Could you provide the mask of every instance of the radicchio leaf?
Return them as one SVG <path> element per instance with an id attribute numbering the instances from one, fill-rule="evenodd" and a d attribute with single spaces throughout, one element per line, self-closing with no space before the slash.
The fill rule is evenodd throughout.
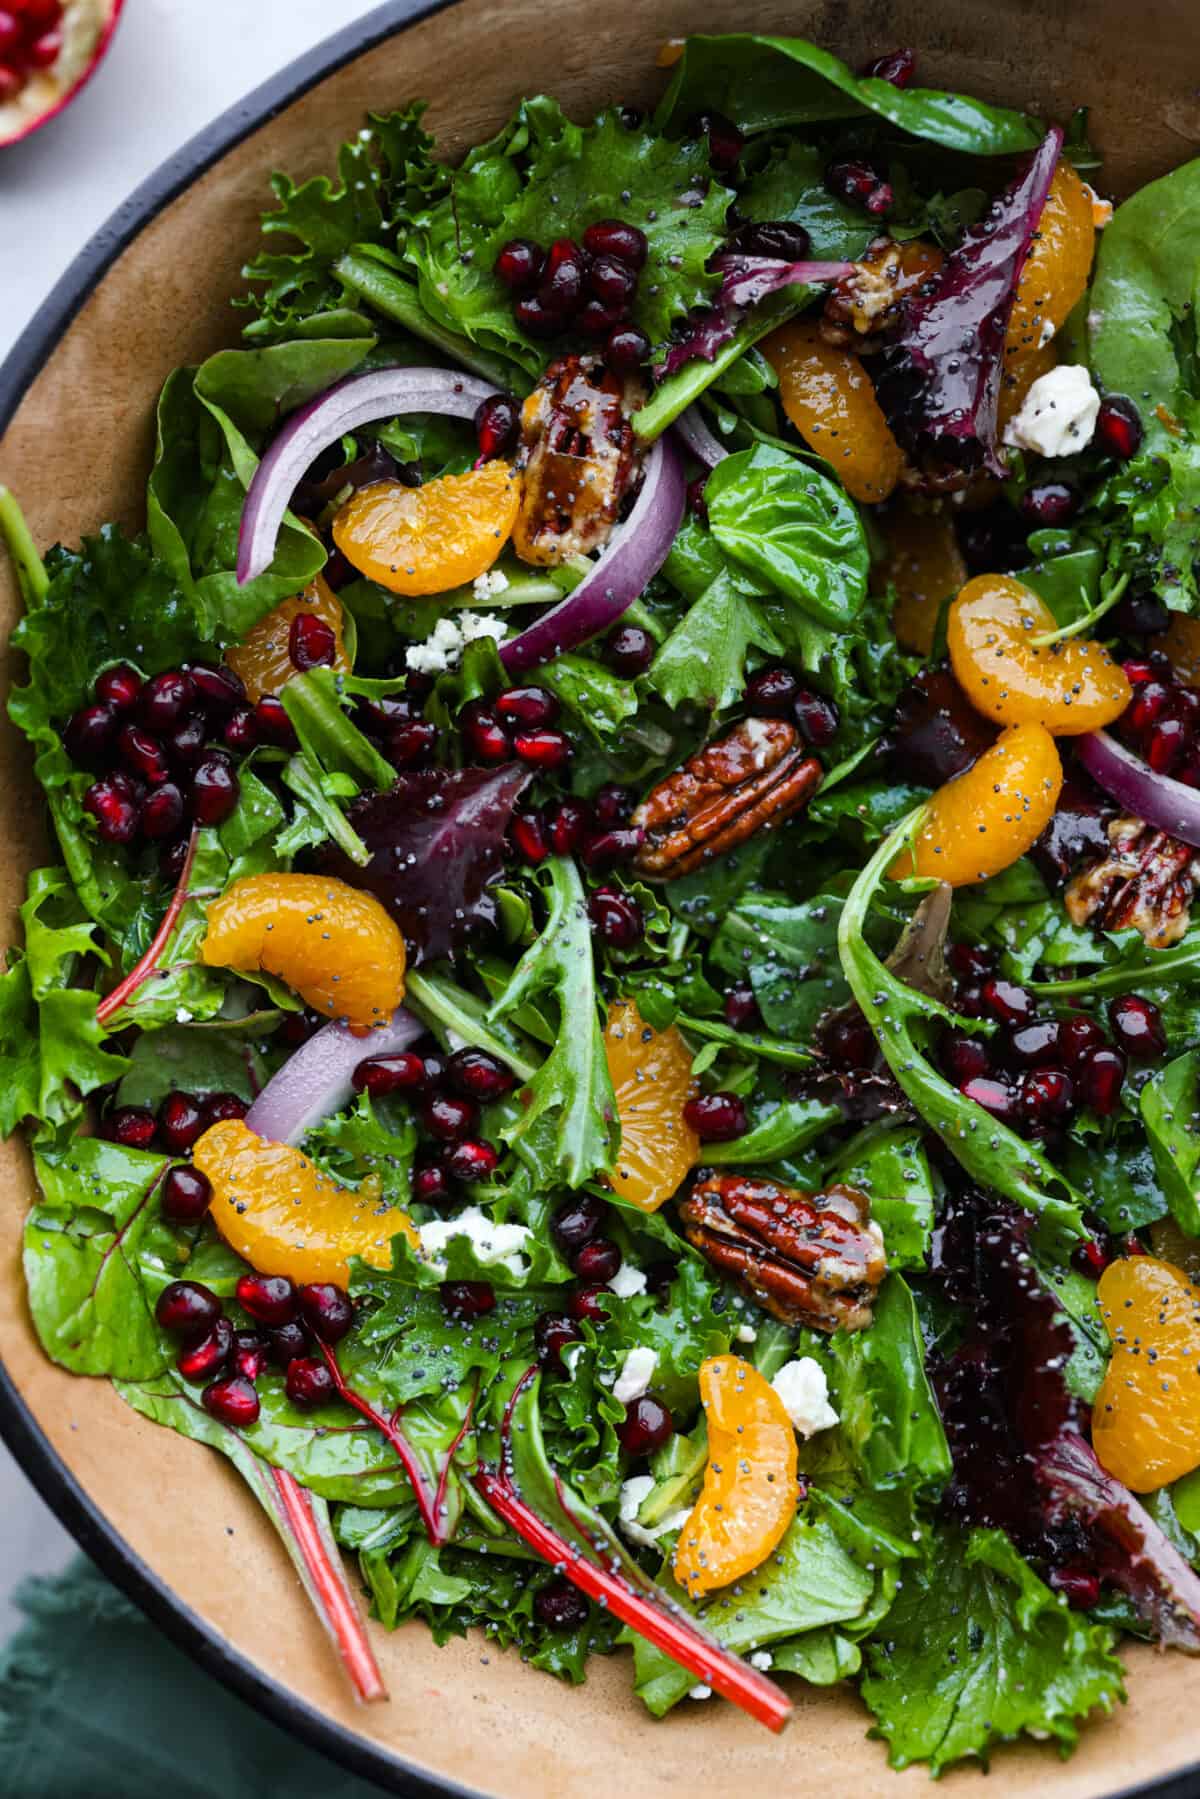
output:
<path id="1" fill-rule="evenodd" d="M 475 926 L 495 923 L 496 907 L 490 888 L 503 869 L 505 836 L 517 798 L 531 777 L 528 771 L 514 764 L 494 769 L 430 770 L 403 774 L 387 792 L 362 797 L 350 806 L 346 817 L 372 854 L 369 862 L 360 868 L 333 846 L 325 852 L 322 865 L 327 872 L 376 895 L 399 923 L 413 967 L 439 959 L 461 945 Z"/>
<path id="2" fill-rule="evenodd" d="M 713 257 L 709 266 L 723 277 L 714 307 L 698 310 L 690 316 L 686 333 L 672 345 L 653 371 L 660 381 L 699 357 L 712 362 L 719 350 L 731 340 L 751 308 L 770 294 L 790 286 L 834 282 L 851 273 L 854 265 L 848 262 L 790 262 L 778 259 L 727 253 Z"/>
<path id="3" fill-rule="evenodd" d="M 965 470 L 981 465 L 1002 479 L 1008 471 L 997 449 L 997 414 L 1006 333 L 1016 289 L 1053 177 L 1063 140 L 1062 130 L 1052 127 L 1025 169 L 994 201 L 982 220 L 967 230 L 960 244 L 928 286 L 904 300 L 897 336 L 884 355 L 878 393 L 895 432 L 914 454 Z"/>

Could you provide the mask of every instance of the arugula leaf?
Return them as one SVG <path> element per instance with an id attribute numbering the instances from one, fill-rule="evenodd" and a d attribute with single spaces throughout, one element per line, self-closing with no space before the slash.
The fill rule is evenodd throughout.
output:
<path id="1" fill-rule="evenodd" d="M 717 712 L 738 700 L 745 686 L 747 657 L 752 646 L 774 655 L 782 654 L 782 646 L 764 619 L 756 601 L 730 572 L 723 571 L 693 604 L 659 649 L 644 679 L 672 708 L 695 703 Z"/>
<path id="2" fill-rule="evenodd" d="M 1124 1694 L 1120 1663 L 1112 1652 L 1112 1632 L 1069 1609 L 1040 1581 L 1001 1531 L 975 1530 L 968 1536 L 947 1525 L 932 1540 L 927 1561 L 909 1570 L 888 1616 L 886 1630 L 868 1641 L 862 1695 L 878 1722 L 874 1733 L 889 1740 L 891 1766 L 900 1769 L 923 1759 L 934 1775 L 964 1756 L 980 1755 L 986 1767 L 990 1746 L 1023 1734 L 1054 1737 L 1065 1751 L 1077 1743 L 1079 1722 L 1097 1704 L 1108 1712 Z"/>
<path id="3" fill-rule="evenodd" d="M 1140 1107 L 1159 1183 L 1175 1220 L 1191 1235 L 1200 1235 L 1200 1137 L 1195 1128 L 1200 1096 L 1200 1050 L 1189 1050 L 1155 1073 L 1141 1090 Z"/>
<path id="4" fill-rule="evenodd" d="M 540 936 L 526 951 L 503 992 L 493 1002 L 488 1018 L 504 1020 L 541 995 L 552 996 L 558 1010 L 558 1029 L 553 1049 L 526 1087 L 520 1112 L 504 1127 L 503 1136 L 547 1184 L 559 1178 L 574 1187 L 615 1163 L 619 1140 L 615 1102 L 600 1025 L 591 938 L 580 877 L 572 860 L 555 856 L 533 876 L 548 903 L 549 915 Z"/>

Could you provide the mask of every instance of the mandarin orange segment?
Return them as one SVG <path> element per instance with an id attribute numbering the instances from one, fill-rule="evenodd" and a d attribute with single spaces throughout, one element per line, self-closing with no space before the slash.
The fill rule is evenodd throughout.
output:
<path id="1" fill-rule="evenodd" d="M 1172 611 L 1168 627 L 1156 641 L 1155 647 L 1160 648 L 1167 656 L 1179 681 L 1188 686 L 1200 686 L 1200 620 Z"/>
<path id="2" fill-rule="evenodd" d="M 193 1148 L 194 1164 L 212 1183 L 211 1216 L 228 1245 L 261 1273 L 287 1276 L 297 1283 L 328 1282 L 348 1286 L 350 1257 L 358 1257 L 376 1268 L 392 1267 L 391 1239 L 402 1234 L 416 1250 L 420 1240 L 405 1211 L 382 1203 L 377 1181 L 370 1179 L 357 1189 L 341 1187 L 298 1149 L 260 1137 L 239 1120 L 225 1120 L 206 1129 Z"/>
<path id="3" fill-rule="evenodd" d="M 894 633 L 901 647 L 925 657 L 931 653 L 937 620 L 943 602 L 958 592 L 968 578 L 951 519 L 945 512 L 918 512 L 905 508 L 893 511 L 883 524 L 887 553 L 874 572 L 881 590 L 891 585 L 896 596 L 892 620 Z"/>
<path id="4" fill-rule="evenodd" d="M 777 329 L 759 346 L 779 377 L 781 400 L 788 417 L 808 446 L 827 460 L 851 496 L 862 503 L 883 501 L 891 494 L 902 468 L 902 453 L 876 397 L 874 387 L 859 357 L 851 350 L 833 347 L 822 339 L 818 322 L 803 320 Z"/>
<path id="5" fill-rule="evenodd" d="M 332 667 L 339 673 L 349 673 L 351 665 L 343 639 L 344 614 L 339 599 L 319 573 L 304 591 L 283 601 L 251 628 L 239 644 L 231 646 L 225 651 L 224 660 L 243 682 L 250 700 L 256 702 L 265 695 L 276 695 L 297 670 L 289 654 L 290 631 L 294 619 L 301 614 L 315 614 L 333 629 L 336 647 Z"/>
<path id="6" fill-rule="evenodd" d="M 1064 775 L 1053 737 L 1039 724 L 1011 726 L 971 767 L 934 793 L 916 841 L 914 858 L 905 848 L 889 869 L 893 880 L 915 875 L 946 881 L 954 887 L 984 880 L 1010 866 L 1029 849 L 1054 814 Z"/>
<path id="7" fill-rule="evenodd" d="M 646 1025 L 632 1000 L 622 999 L 610 1008 L 604 1039 L 606 1058 L 615 1094 L 621 1130 L 621 1144 L 617 1162 L 610 1174 L 610 1182 L 620 1196 L 647 1212 L 655 1211 L 674 1194 L 699 1157 L 699 1137 L 684 1121 L 683 1109 L 695 1085 L 691 1071 L 692 1055 L 674 1025 L 659 1033 Z"/>
<path id="8" fill-rule="evenodd" d="M 1040 346 L 1048 328 L 1057 333 L 1085 292 L 1095 249 L 1095 229 L 1092 193 L 1069 162 L 1062 160 L 1057 167 L 1017 287 L 1006 335 L 1006 352 L 1021 360 Z"/>
<path id="9" fill-rule="evenodd" d="M 403 998 L 406 962 L 405 944 L 397 925 L 375 897 L 332 877 L 289 873 L 271 873 L 238 879 L 211 905 L 200 956 L 207 965 L 276 975 L 326 1018 L 343 1020 L 355 1028 L 373 1028 L 391 1017 Z"/>
<path id="10" fill-rule="evenodd" d="M 1002 372 L 998 403 L 998 432 L 1003 435 L 1004 430 L 1020 411 L 1035 381 L 1055 368 L 1058 362 L 1058 350 L 1054 341 L 1027 350 L 1006 352 Z"/>
<path id="11" fill-rule="evenodd" d="M 703 1362 L 699 1374 L 701 1400 L 707 1417 L 708 1457 L 701 1494 L 680 1533 L 674 1559 L 674 1577 L 690 1596 L 695 1597 L 727 1585 L 757 1567 L 770 1555 L 785 1534 L 797 1510 L 797 1445 L 794 1427 L 779 1395 L 752 1365 L 734 1355 L 720 1355 Z"/>
<path id="12" fill-rule="evenodd" d="M 474 580 L 493 565 L 512 531 L 520 502 L 520 483 L 511 464 L 498 459 L 459 475 L 445 475 L 414 489 L 394 480 L 361 487 L 338 513 L 332 525 L 335 544 L 356 569 L 390 591 L 405 596 L 438 594 Z"/>
<path id="13" fill-rule="evenodd" d="M 1098 1299 L 1101 1315 L 1112 1342 L 1112 1358 L 1093 1407 L 1093 1446 L 1102 1465 L 1133 1492 L 1146 1492 L 1170 1483 L 1200 1465 L 1200 1293 L 1182 1269 L 1153 1257 L 1140 1255 L 1112 1262 L 1099 1279 Z"/>
<path id="14" fill-rule="evenodd" d="M 1079 735 L 1099 729 L 1121 715 L 1133 695 L 1127 676 L 1100 643 L 1078 637 L 1039 647 L 1037 639 L 1058 629 L 1053 615 L 1042 599 L 1012 575 L 988 574 L 969 580 L 951 607 L 948 622 L 948 648 L 955 676 L 977 710 L 1002 725 L 1039 722 L 1057 735 Z"/>

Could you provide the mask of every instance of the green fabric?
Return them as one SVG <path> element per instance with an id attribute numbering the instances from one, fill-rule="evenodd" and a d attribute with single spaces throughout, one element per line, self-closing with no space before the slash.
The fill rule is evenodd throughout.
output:
<path id="1" fill-rule="evenodd" d="M 377 1799 L 382 1789 L 343 1772 L 254 1712 L 176 1649 L 82 1557 L 64 1575 L 27 1581 L 17 1599 L 28 1620 L 0 1657 L 0 1795 L 7 1799 L 272 1799 Z"/>

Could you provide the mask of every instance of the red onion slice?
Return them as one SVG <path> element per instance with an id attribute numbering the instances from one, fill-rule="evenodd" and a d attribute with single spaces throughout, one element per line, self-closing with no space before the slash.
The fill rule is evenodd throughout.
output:
<path id="1" fill-rule="evenodd" d="M 394 1053 L 409 1047 L 425 1030 L 413 1015 L 399 1007 L 388 1023 L 364 1035 L 355 1035 L 340 1021 L 327 1024 L 311 1038 L 278 1070 L 252 1104 L 243 1121 L 250 1130 L 271 1141 L 296 1145 L 313 1126 L 344 1108 L 352 1096 L 352 1074 L 357 1065 L 368 1057 Z"/>
<path id="2" fill-rule="evenodd" d="M 293 492 L 315 459 L 347 433 L 371 421 L 414 412 L 426 412 L 471 419 L 482 401 L 499 391 L 486 381 L 450 370 L 429 367 L 380 369 L 345 379 L 290 416 L 265 453 L 247 491 L 239 530 L 237 577 L 240 586 L 262 574 L 273 560 L 278 534 Z"/>
<path id="3" fill-rule="evenodd" d="M 1200 847 L 1200 792 L 1152 769 L 1103 730 L 1078 737 L 1075 751 L 1094 780 L 1128 812 L 1190 845 Z"/>
<path id="4" fill-rule="evenodd" d="M 682 457 L 668 436 L 657 439 L 648 456 L 642 489 L 628 519 L 616 528 L 597 562 L 576 589 L 561 603 L 500 647 L 500 657 L 509 676 L 516 676 L 586 642 L 608 629 L 640 594 L 666 558 L 682 521 L 686 494 Z"/>
<path id="5" fill-rule="evenodd" d="M 685 409 L 675 423 L 675 430 L 692 455 L 711 471 L 718 463 L 726 458 L 729 453 L 717 440 L 705 422 L 697 406 L 693 404 Z"/>

